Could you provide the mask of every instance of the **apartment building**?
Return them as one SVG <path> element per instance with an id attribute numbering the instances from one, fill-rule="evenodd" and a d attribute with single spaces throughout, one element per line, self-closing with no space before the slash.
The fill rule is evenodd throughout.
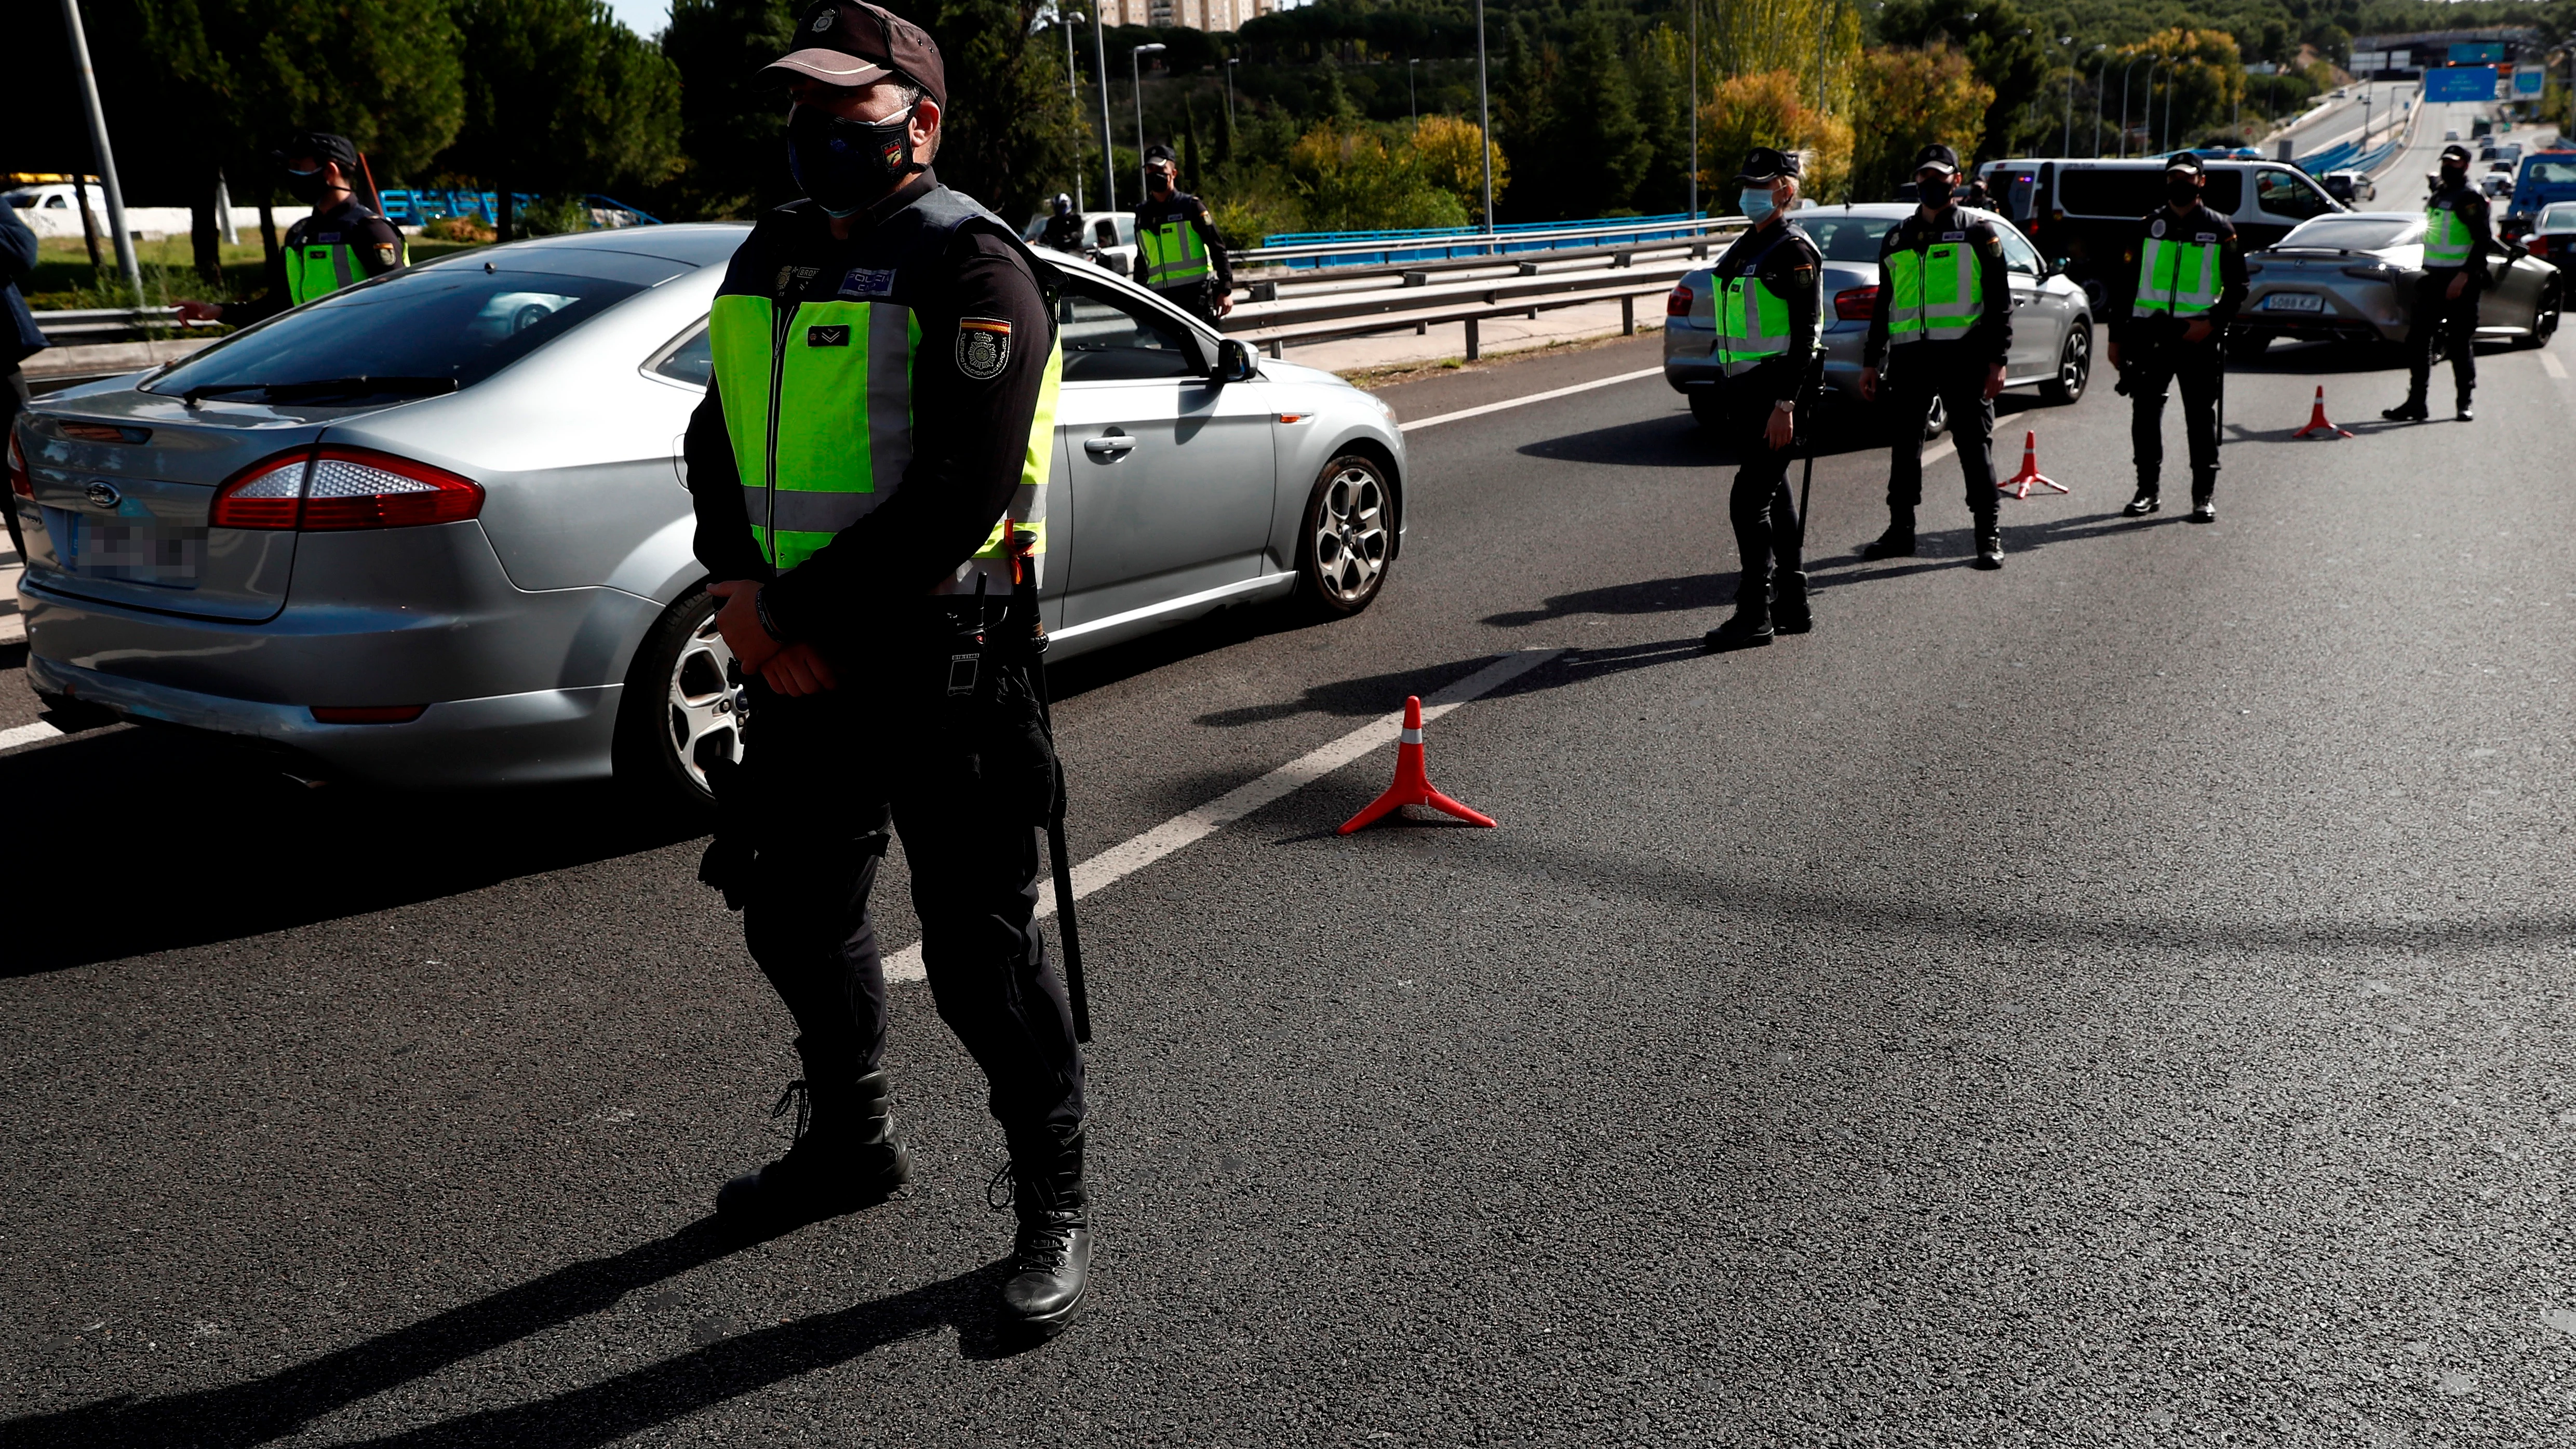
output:
<path id="1" fill-rule="evenodd" d="M 1112 26 L 1120 24 L 1188 28 L 1214 32 L 1238 30 L 1243 22 L 1281 8 L 1277 0 L 1097 0 L 1104 16 Z"/>

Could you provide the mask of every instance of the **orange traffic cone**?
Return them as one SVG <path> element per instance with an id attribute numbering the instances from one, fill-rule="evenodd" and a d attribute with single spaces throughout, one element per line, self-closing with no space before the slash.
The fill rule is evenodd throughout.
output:
<path id="1" fill-rule="evenodd" d="M 1406 805 L 1424 805 L 1482 827 L 1493 827 L 1498 822 L 1444 795 L 1426 779 L 1421 703 L 1418 697 L 1407 697 L 1394 780 L 1389 789 L 1368 806 L 1339 827 L 1337 834 L 1347 835 Z"/>
<path id="2" fill-rule="evenodd" d="M 2323 433 L 2330 436 L 2353 437 L 2353 433 L 2332 423 L 2326 415 L 2323 403 L 2323 388 L 2320 384 L 2316 389 L 2311 418 L 2307 424 L 2292 435 L 2293 440 L 2304 439 L 2314 434 Z"/>
<path id="3" fill-rule="evenodd" d="M 2033 486 L 2041 486 L 2062 494 L 2071 493 L 2071 488 L 2041 474 L 2038 470 L 2035 454 L 2035 431 L 2026 431 L 2025 452 L 2020 471 L 2012 478 L 1997 484 L 1999 491 L 2011 492 L 2016 499 L 2027 499 Z"/>

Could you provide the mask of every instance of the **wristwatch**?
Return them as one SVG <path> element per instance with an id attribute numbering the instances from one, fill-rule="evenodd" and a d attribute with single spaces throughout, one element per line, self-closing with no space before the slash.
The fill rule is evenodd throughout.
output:
<path id="1" fill-rule="evenodd" d="M 767 606 L 764 587 L 755 591 L 754 597 L 756 618 L 760 626 L 773 642 L 786 643 L 781 632 L 776 626 Z"/>

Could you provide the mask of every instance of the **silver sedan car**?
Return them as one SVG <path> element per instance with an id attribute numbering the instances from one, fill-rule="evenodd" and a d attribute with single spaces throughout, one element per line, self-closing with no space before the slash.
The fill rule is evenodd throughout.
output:
<path id="1" fill-rule="evenodd" d="M 739 750 L 740 686 L 695 558 L 680 441 L 712 373 L 705 318 L 742 226 L 634 228 L 497 246 L 399 272 L 293 310 L 165 369 L 56 392 L 22 415 L 9 441 L 10 503 L 26 526 L 30 551 L 19 592 L 39 695 L 241 739 L 284 753 L 289 769 L 419 787 L 630 777 L 683 799 L 703 798 L 705 763 Z M 1047 263 L 1064 350 L 1041 613 L 1061 658 L 1233 605 L 1285 599 L 1326 618 L 1363 609 L 1381 589 L 1401 540 L 1406 447 L 1389 408 L 1330 374 L 1257 357 L 1098 267 Z"/>
<path id="2" fill-rule="evenodd" d="M 2409 336 L 2415 284 L 2422 275 L 2423 212 L 2373 212 L 2326 215 L 2303 223 L 2271 247 L 2248 256 L 2249 295 L 2229 333 L 2229 351 L 2241 358 L 2257 355 L 2276 338 L 2403 342 Z M 2490 266 L 2497 283 L 2481 296 L 2478 340 L 2541 346 L 2554 334 L 2563 306 L 2564 284 L 2559 270 L 2516 245 L 2490 243 Z"/>
<path id="3" fill-rule="evenodd" d="M 1993 224 L 2003 239 L 2014 308 L 2012 345 L 2007 365 L 2008 386 L 2036 386 L 2047 401 L 2058 405 L 2079 400 L 2088 384 L 2094 356 L 2093 320 L 2083 289 L 2050 266 L 2007 218 L 1988 211 L 1968 212 Z M 1855 402 L 1871 310 L 1878 288 L 1877 258 L 1885 233 L 1917 208 L 1912 203 L 1865 203 L 1801 208 L 1791 216 L 1814 240 L 1824 258 L 1825 381 L 1830 394 Z M 1716 428 L 1721 369 L 1713 356 L 1712 270 L 1689 271 L 1668 297 L 1663 366 L 1668 384 L 1687 397 L 1700 424 Z M 1929 431 L 1941 427 L 1937 401 Z"/>

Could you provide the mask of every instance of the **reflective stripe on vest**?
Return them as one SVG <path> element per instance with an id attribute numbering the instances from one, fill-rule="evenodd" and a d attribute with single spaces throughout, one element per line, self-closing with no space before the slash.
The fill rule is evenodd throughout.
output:
<path id="1" fill-rule="evenodd" d="M 1886 255 L 1890 283 L 1889 334 L 1890 342 L 1945 339 L 1962 335 L 1981 320 L 1983 313 L 1983 259 L 1974 244 L 1945 242 L 1922 248 L 1899 248 Z"/>
<path id="2" fill-rule="evenodd" d="M 780 573 L 794 569 L 897 492 L 914 454 L 912 377 L 921 336 L 912 309 L 896 303 L 835 301 L 782 304 L 757 295 L 719 295 L 709 318 L 711 348 L 754 543 Z M 1021 482 L 1004 516 L 1037 537 L 1036 555 L 1045 554 L 1044 485 L 1052 459 L 1053 423 L 1061 365 L 1060 345 L 1050 352 L 1024 458 Z M 1012 587 L 998 518 L 982 549 L 932 592 L 973 594 L 982 575 L 991 594 L 1007 594 Z"/>
<path id="3" fill-rule="evenodd" d="M 1191 281 L 1209 274 L 1212 269 L 1194 223 L 1187 219 L 1177 219 L 1138 229 L 1138 242 L 1144 262 L 1144 284 L 1150 287 L 1161 287 Z"/>
<path id="4" fill-rule="evenodd" d="M 2185 243 L 2150 237 L 2142 246 L 2133 316 L 2143 318 L 2167 314 L 2179 317 L 2192 317 L 2210 311 L 2218 301 L 2220 285 L 2220 243 Z"/>
<path id="5" fill-rule="evenodd" d="M 300 245 L 286 250 L 285 257 L 290 301 L 298 305 L 351 285 L 359 273 L 351 247 L 341 243 Z"/>
<path id="6" fill-rule="evenodd" d="M 1732 279 L 1711 279 L 1719 294 L 1713 299 L 1718 333 L 1712 351 L 1727 376 L 1740 375 L 1770 358 L 1788 354 L 1791 326 L 1785 299 L 1760 278 L 1749 273 Z M 1816 300 L 1820 312 L 1822 299 L 1821 272 L 1819 267 Z"/>
<path id="7" fill-rule="evenodd" d="M 2438 207 L 2427 211 L 2427 226 L 2422 261 L 2426 268 L 2459 268 L 2467 265 L 2474 246 L 2474 236 L 2469 223 L 2454 210 Z"/>

